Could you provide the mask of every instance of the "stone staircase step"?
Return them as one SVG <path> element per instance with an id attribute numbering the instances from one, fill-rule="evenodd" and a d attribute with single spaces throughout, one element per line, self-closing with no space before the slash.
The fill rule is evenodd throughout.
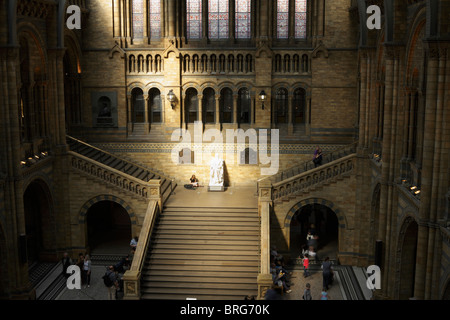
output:
<path id="1" fill-rule="evenodd" d="M 160 281 L 161 277 L 163 277 L 168 281 L 180 281 L 181 278 L 184 281 L 191 281 L 189 278 L 191 277 L 196 279 L 199 278 L 211 278 L 218 279 L 222 281 L 233 279 L 235 282 L 237 278 L 240 281 L 247 281 L 250 283 L 256 279 L 253 278 L 257 278 L 258 274 L 254 272 L 237 272 L 231 271 L 227 272 L 221 271 L 211 271 L 206 268 L 200 271 L 196 270 L 155 270 L 147 271 L 144 280 L 149 281 Z"/>
<path id="2" fill-rule="evenodd" d="M 228 272 L 232 272 L 237 276 L 242 273 L 249 273 L 250 268 L 253 267 L 258 266 L 258 263 L 251 262 L 253 263 L 243 265 L 242 263 L 233 261 L 228 263 L 214 264 L 210 261 L 194 261 L 164 260 L 157 264 L 153 262 L 146 262 L 146 272 L 164 272 L 166 273 L 170 271 L 170 275 L 173 272 L 195 272 L 199 270 L 208 270 L 208 272 L 219 272 L 223 274 L 225 269 L 227 273 Z M 226 269 L 223 267 L 226 266 Z"/>
<path id="3" fill-rule="evenodd" d="M 158 239 L 154 238 L 153 241 L 153 245 L 183 245 L 187 246 L 208 245 L 223 245 L 246 246 L 259 246 L 260 242 L 256 240 L 241 240 L 240 238 L 236 238 L 236 240 L 224 240 L 222 239 L 218 240 L 204 239 L 206 240 L 192 239 L 175 239 L 171 238 L 165 238 L 167 239 L 161 238 Z"/>
<path id="4" fill-rule="evenodd" d="M 209 260 L 220 261 L 220 260 L 235 261 L 237 260 L 242 262 L 247 261 L 259 261 L 259 253 L 251 252 L 225 251 L 211 250 L 213 252 L 207 251 L 202 251 L 200 254 L 198 251 L 194 251 L 190 252 L 186 250 L 162 250 L 156 249 L 149 252 L 152 258 L 157 259 L 171 259 L 194 260 L 201 260 L 205 261 Z"/>
<path id="5" fill-rule="evenodd" d="M 243 219 L 238 219 L 234 220 L 228 219 L 223 219 L 216 218 L 212 221 L 204 219 L 205 218 L 199 219 L 186 218 L 183 220 L 165 219 L 164 217 L 160 217 L 160 224 L 166 226 L 171 226 L 182 225 L 186 227 L 197 226 L 199 227 L 204 226 L 212 227 L 217 226 L 223 227 L 227 226 L 232 227 L 230 226 L 251 227 L 259 227 L 259 221 L 255 220 L 251 221 L 247 221 Z"/>
<path id="6" fill-rule="evenodd" d="M 174 235 L 174 237 L 181 236 L 183 237 L 198 238 L 203 235 L 204 236 L 218 236 L 222 237 L 235 236 L 241 237 L 250 236 L 260 236 L 260 230 L 256 230 L 252 231 L 247 230 L 244 235 L 240 230 L 194 230 L 193 229 L 189 230 L 184 230 L 180 234 L 180 228 L 173 228 L 171 229 L 156 230 L 154 233 L 156 235 L 154 236 L 163 234 L 168 235 Z"/>
<path id="7" fill-rule="evenodd" d="M 174 253 L 183 252 L 188 253 L 201 251 L 203 255 L 210 254 L 221 254 L 225 255 L 230 254 L 227 252 L 231 252 L 231 254 L 241 255 L 243 254 L 247 255 L 251 255 L 258 251 L 259 247 L 257 246 L 246 246 L 229 244 L 227 245 L 213 245 L 209 244 L 203 245 L 184 245 L 180 244 L 176 245 L 172 244 L 159 244 L 157 243 L 152 246 L 152 253 L 161 253 L 162 251 L 170 253 Z"/>
<path id="8" fill-rule="evenodd" d="M 198 222 L 205 221 L 210 222 L 211 217 L 205 216 L 198 216 L 194 214 L 187 214 L 182 216 L 169 215 L 163 214 L 165 215 L 161 215 L 160 220 L 162 222 L 179 222 L 183 223 L 189 221 L 193 222 L 198 221 Z M 259 217 L 238 217 L 222 216 L 213 217 L 215 222 L 232 222 L 253 223 L 259 223 Z M 182 217 L 183 221 L 179 218 Z"/>
<path id="9" fill-rule="evenodd" d="M 158 281 L 152 281 L 144 280 L 145 285 L 143 287 L 141 284 L 141 289 L 143 288 L 146 293 L 153 289 L 160 289 L 169 288 L 177 290 L 190 290 L 190 292 L 201 289 L 214 290 L 220 289 L 229 290 L 255 290 L 256 277 L 247 283 L 243 282 L 239 282 L 236 280 L 225 282 L 219 282 L 212 280 L 207 279 L 203 279 L 200 277 L 195 278 L 190 281 L 182 281 L 180 278 L 179 281 L 168 281 L 169 276 L 167 277 L 160 277 Z"/>
<path id="10" fill-rule="evenodd" d="M 152 268 L 155 266 L 160 265 L 167 267 L 170 266 L 177 266 L 181 268 L 196 268 L 203 267 L 207 266 L 208 269 L 215 267 L 219 268 L 216 270 L 225 270 L 223 269 L 225 266 L 227 271 L 230 268 L 240 268 L 244 267 L 248 270 L 252 267 L 259 267 L 259 261 L 253 260 L 246 261 L 244 265 L 241 260 L 230 260 L 232 259 L 224 260 L 203 260 L 187 259 L 181 260 L 176 258 L 172 259 L 173 258 L 168 257 L 163 260 L 158 260 L 161 256 L 151 256 L 147 258 L 145 264 L 145 269 Z"/>
<path id="11" fill-rule="evenodd" d="M 165 226 L 165 230 L 182 230 L 182 233 L 195 230 L 196 231 L 200 231 L 204 230 L 211 231 L 216 231 L 220 232 L 229 231 L 259 231 L 259 226 L 246 226 L 234 225 L 236 226 L 230 225 L 231 226 L 218 224 L 216 225 L 200 225 L 196 224 L 190 225 L 184 225 L 166 224 Z M 206 230 L 205 227 L 209 227 Z"/>
<path id="12" fill-rule="evenodd" d="M 188 207 L 168 206 L 164 206 L 163 211 L 164 215 L 169 214 L 179 214 L 185 212 L 193 212 L 199 215 L 204 215 L 221 214 L 221 213 L 233 215 L 249 215 L 253 216 L 258 213 L 257 209 L 253 208 L 226 207 L 217 207 L 219 208 L 211 207 L 202 207 L 200 203 L 198 207 Z"/>
<path id="13" fill-rule="evenodd" d="M 211 295 L 210 292 L 197 292 L 194 294 L 189 293 L 191 292 L 177 294 L 169 290 L 165 290 L 165 293 L 161 292 L 153 293 L 145 293 L 142 295 L 142 299 L 157 300 L 185 300 L 188 298 L 194 298 L 198 300 L 215 300 L 219 301 L 228 300 L 242 300 L 249 293 L 233 292 L 228 291 L 220 290 L 222 291 L 216 290 L 214 291 L 215 295 Z M 251 295 L 257 295 L 256 289 Z"/>

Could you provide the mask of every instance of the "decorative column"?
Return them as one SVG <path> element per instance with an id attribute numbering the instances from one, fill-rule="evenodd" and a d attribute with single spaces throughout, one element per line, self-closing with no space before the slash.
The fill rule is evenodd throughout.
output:
<path id="1" fill-rule="evenodd" d="M 238 94 L 233 94 L 233 127 L 236 129 L 238 127 L 237 118 L 238 114 L 237 116 L 238 107 L 237 109 L 238 101 Z"/>
<path id="2" fill-rule="evenodd" d="M 129 94 L 127 96 L 127 105 L 128 117 L 127 122 L 128 120 L 127 132 L 129 136 L 132 133 L 133 129 L 132 111 L 132 96 L 133 95 Z"/>
<path id="3" fill-rule="evenodd" d="M 144 130 L 145 134 L 148 134 L 149 132 L 150 127 L 149 124 L 149 95 L 147 94 L 145 94 L 143 95 L 145 103 L 144 118 Z"/>
<path id="4" fill-rule="evenodd" d="M 380 206 L 380 218 L 379 239 L 383 241 L 383 249 L 382 266 L 380 266 L 382 274 L 382 294 L 387 295 L 388 288 L 390 287 L 388 282 L 389 266 L 389 250 L 386 242 L 388 231 L 388 224 L 390 223 L 391 205 L 392 187 L 390 177 L 390 167 L 389 167 L 391 152 L 391 138 L 392 120 L 393 98 L 394 74 L 395 55 L 393 46 L 385 45 L 386 75 L 386 91 L 384 103 L 385 106 L 384 113 L 383 147 L 382 145 L 383 163 L 387 164 L 382 166 L 381 177 Z"/>
<path id="5" fill-rule="evenodd" d="M 221 125 L 220 120 L 221 122 L 220 115 L 220 94 L 216 94 L 215 97 L 215 125 L 216 129 L 220 130 Z"/>
<path id="6" fill-rule="evenodd" d="M 428 224 L 430 221 L 430 210 L 432 206 L 433 173 L 433 169 L 435 154 L 435 141 L 437 98 L 439 67 L 439 51 L 430 43 L 428 43 L 428 55 L 429 57 L 427 71 L 426 108 L 424 127 L 423 156 L 422 167 L 421 200 L 419 211 L 419 218 L 420 220 L 418 233 L 417 254 L 414 293 L 414 297 L 418 299 L 425 299 L 425 283 L 427 271 L 428 257 L 427 253 L 428 249 L 428 240 L 430 236 Z"/>
<path id="7" fill-rule="evenodd" d="M 261 241 L 260 246 L 261 250 L 260 255 L 260 271 L 257 278 L 258 290 L 258 299 L 260 300 L 264 299 L 266 293 L 273 283 L 270 271 L 270 212 L 272 204 L 272 184 L 268 181 L 262 181 L 258 187 L 258 193 L 259 197 L 258 200 L 259 214 L 261 221 Z"/>
<path id="8" fill-rule="evenodd" d="M 197 95 L 198 103 L 198 120 L 202 125 L 203 123 L 203 96 L 202 94 L 198 95 L 200 94 Z"/>
<path id="9" fill-rule="evenodd" d="M 293 112 L 294 96 L 291 92 L 289 95 L 288 102 L 288 135 L 293 135 Z"/>

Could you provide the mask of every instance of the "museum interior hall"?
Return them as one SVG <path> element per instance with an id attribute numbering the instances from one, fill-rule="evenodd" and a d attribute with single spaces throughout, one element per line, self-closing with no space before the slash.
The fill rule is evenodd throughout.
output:
<path id="1" fill-rule="evenodd" d="M 120 282 L 115 298 L 126 300 L 241 300 L 250 296 L 263 301 L 273 289 L 285 300 L 301 300 L 304 288 L 304 257 L 309 255 L 312 289 L 322 290 L 322 263 L 330 260 L 335 274 L 329 293 L 336 300 L 450 300 L 450 0 L 85 0 L 0 0 L 0 300 L 109 299 L 102 277 L 106 266 L 117 266 Z M 91 280 L 79 290 L 69 290 L 62 263 L 65 254 L 83 269 L 90 256 Z M 289 272 L 290 289 L 279 285 L 276 272 L 281 266 Z"/>

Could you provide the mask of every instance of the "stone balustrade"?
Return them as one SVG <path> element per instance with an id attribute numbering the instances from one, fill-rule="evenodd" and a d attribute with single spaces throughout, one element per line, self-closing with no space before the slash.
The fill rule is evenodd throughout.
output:
<path id="1" fill-rule="evenodd" d="M 284 180 L 273 184 L 272 189 L 272 201 L 281 201 L 311 188 L 330 181 L 338 177 L 351 172 L 355 166 L 356 154 L 351 154 L 333 162 L 323 165 L 319 167 Z"/>
<path id="2" fill-rule="evenodd" d="M 98 163 L 88 158 L 70 151 L 68 152 L 71 157 L 71 164 L 72 168 L 76 169 L 105 182 L 113 185 L 125 191 L 130 192 L 137 196 L 146 199 L 150 199 L 151 195 L 157 193 L 157 190 L 152 192 L 150 183 L 145 183 L 138 179 L 100 163 Z"/>

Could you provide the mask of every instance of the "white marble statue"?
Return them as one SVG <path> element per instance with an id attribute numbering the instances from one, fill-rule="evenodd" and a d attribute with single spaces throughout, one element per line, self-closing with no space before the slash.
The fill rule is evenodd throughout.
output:
<path id="1" fill-rule="evenodd" d="M 218 186 L 223 187 L 224 181 L 224 172 L 223 163 L 224 161 L 218 157 L 218 155 L 215 156 L 215 157 L 211 159 L 210 166 L 210 182 L 209 186 Z"/>

